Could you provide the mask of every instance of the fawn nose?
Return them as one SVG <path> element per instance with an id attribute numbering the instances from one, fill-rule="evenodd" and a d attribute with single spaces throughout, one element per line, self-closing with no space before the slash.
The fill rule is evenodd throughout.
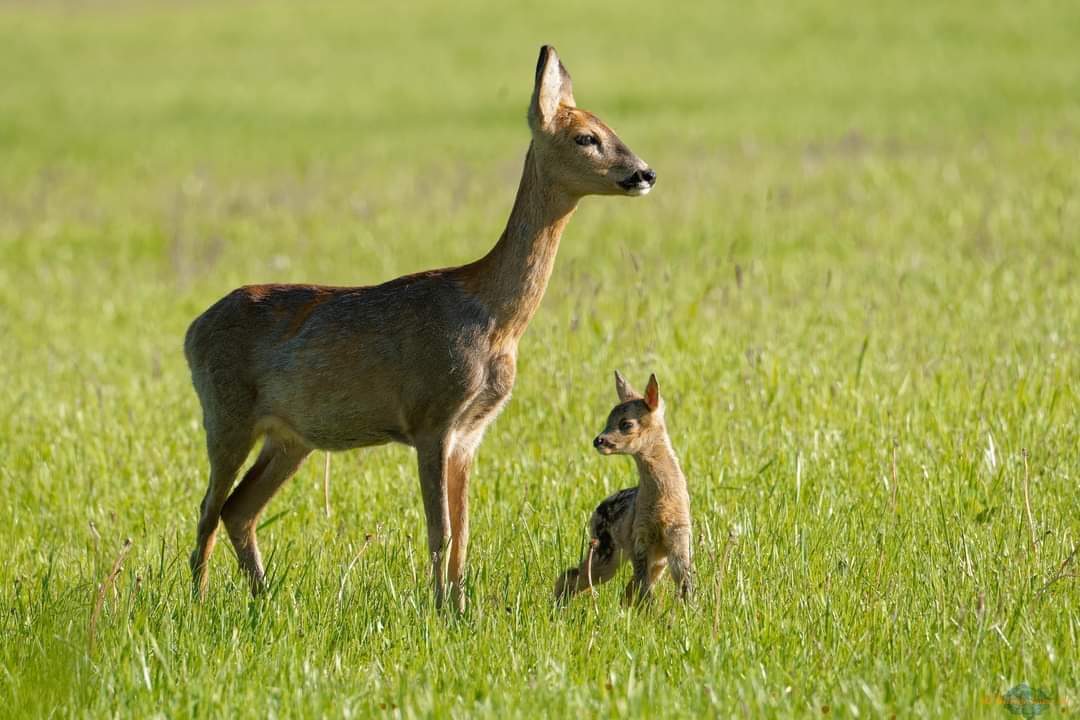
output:
<path id="1" fill-rule="evenodd" d="M 594 448 L 602 448 L 605 444 L 605 440 L 599 435 L 594 438 L 593 443 Z"/>
<path id="2" fill-rule="evenodd" d="M 644 182 L 648 183 L 651 187 L 655 184 L 656 180 L 656 174 L 650 167 L 640 172 L 640 176 Z"/>

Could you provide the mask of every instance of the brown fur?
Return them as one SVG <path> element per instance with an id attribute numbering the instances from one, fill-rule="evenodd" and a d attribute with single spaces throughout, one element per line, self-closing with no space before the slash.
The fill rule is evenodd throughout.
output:
<path id="1" fill-rule="evenodd" d="M 543 47 L 540 54 L 529 118 L 532 137 L 514 207 L 502 236 L 488 255 L 468 265 L 413 274 L 371 287 L 263 285 L 240 288 L 221 299 L 193 322 L 185 338 L 185 352 L 202 406 L 211 476 L 202 505 L 191 565 L 196 592 L 204 593 L 208 561 L 221 517 L 254 593 L 262 589 L 264 572 L 255 534 L 258 519 L 269 500 L 313 449 L 340 450 L 398 441 L 413 446 L 417 454 L 437 603 L 442 603 L 447 576 L 441 560 L 449 546 L 448 578 L 459 609 L 465 604 L 461 590 L 468 540 L 468 483 L 473 457 L 485 429 L 508 399 L 515 380 L 517 344 L 544 295 L 563 230 L 581 197 L 590 194 L 645 194 L 656 177 L 601 121 L 575 107 L 570 78 L 551 47 Z M 261 453 L 234 489 L 233 482 L 254 443 L 265 435 Z M 583 146 L 574 139 L 584 131 L 605 139 L 604 144 Z"/>
<path id="2" fill-rule="evenodd" d="M 634 458 L 639 474 L 639 487 L 621 490 L 600 503 L 590 521 L 590 533 L 596 549 L 589 569 L 587 561 L 562 573 L 554 586 L 557 601 L 564 601 L 589 587 L 612 579 L 623 562 L 630 559 L 635 572 L 626 589 L 624 598 L 627 603 L 648 599 L 653 586 L 665 568 L 669 568 L 682 598 L 688 599 L 692 590 L 691 524 L 687 483 L 671 445 L 664 418 L 664 407 L 655 377 L 651 375 L 644 395 L 639 394 L 616 372 L 616 387 L 620 402 L 610 413 L 604 430 L 594 441 L 594 446 L 603 454 L 629 454 Z"/>

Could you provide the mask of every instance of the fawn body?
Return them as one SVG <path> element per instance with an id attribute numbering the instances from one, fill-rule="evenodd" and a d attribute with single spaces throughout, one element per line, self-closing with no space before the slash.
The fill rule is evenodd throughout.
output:
<path id="1" fill-rule="evenodd" d="M 541 48 L 528 116 L 532 136 L 515 202 L 506 228 L 490 253 L 471 264 L 419 273 L 369 287 L 266 285 L 241 287 L 220 300 L 193 322 L 185 338 L 185 352 L 203 412 L 210 469 L 209 485 L 202 503 L 191 565 L 196 593 L 205 592 L 207 566 L 221 518 L 254 593 L 263 588 L 264 570 L 255 534 L 258 519 L 267 502 L 313 449 L 340 450 L 398 441 L 416 448 L 436 600 L 441 605 L 448 576 L 458 608 L 465 606 L 461 586 L 468 540 L 468 479 L 473 457 L 485 429 L 508 399 L 515 380 L 517 344 L 544 295 L 563 230 L 581 197 L 591 194 L 643 195 L 652 187 L 656 175 L 596 117 L 575 107 L 570 78 L 552 47 Z M 259 455 L 234 488 L 235 477 L 258 438 L 266 437 Z"/>
<path id="2" fill-rule="evenodd" d="M 610 581 L 625 560 L 632 561 L 634 574 L 625 591 L 625 601 L 630 602 L 645 600 L 665 568 L 669 568 L 682 598 L 687 599 L 692 591 L 691 523 L 687 485 L 666 430 L 663 403 L 655 376 L 650 376 L 644 396 L 639 394 L 616 372 L 616 388 L 620 402 L 610 413 L 604 431 L 594 439 L 594 445 L 601 454 L 630 454 L 634 459 L 639 473 L 639 486 L 617 491 L 600 503 L 590 519 L 591 548 L 580 566 L 566 570 L 555 583 L 556 600 L 564 601 L 593 585 Z"/>

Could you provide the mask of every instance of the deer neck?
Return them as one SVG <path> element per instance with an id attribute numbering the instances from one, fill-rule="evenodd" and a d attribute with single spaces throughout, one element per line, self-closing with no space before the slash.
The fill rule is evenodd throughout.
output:
<path id="1" fill-rule="evenodd" d="M 494 248 L 472 267 L 470 288 L 491 312 L 495 322 L 495 336 L 515 342 L 521 337 L 543 298 L 554 264 L 563 230 L 575 210 L 578 198 L 561 191 L 546 178 L 530 144 L 516 198 L 506 227 Z"/>
<path id="2" fill-rule="evenodd" d="M 663 438 L 653 443 L 633 456 L 638 469 L 640 485 L 662 493 L 685 485 L 685 479 L 677 458 L 666 434 Z"/>

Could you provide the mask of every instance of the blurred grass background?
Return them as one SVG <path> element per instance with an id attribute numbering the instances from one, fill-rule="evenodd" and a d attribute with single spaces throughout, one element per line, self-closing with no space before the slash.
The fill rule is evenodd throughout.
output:
<path id="1" fill-rule="evenodd" d="M 0 3 L 0 501 L 8 520 L 0 530 L 0 715 L 123 716 L 687 716 L 997 716 L 999 695 L 1022 681 L 1078 702 L 1077 521 L 1080 154 L 1079 6 L 1068 3 L 836 3 L 640 4 L 65 2 Z M 414 458 L 406 448 L 388 447 L 334 457 L 332 518 L 321 517 L 321 458 L 316 454 L 270 506 L 261 536 L 276 582 L 270 599 L 248 600 L 226 542 L 215 553 L 209 602 L 190 602 L 186 564 L 206 471 L 197 404 L 180 351 L 186 323 L 229 289 L 247 282 L 287 281 L 362 284 L 481 256 L 504 227 L 529 136 L 524 120 L 537 49 L 554 43 L 574 78 L 577 102 L 600 115 L 660 174 L 657 190 L 644 200 L 587 198 L 568 229 L 547 298 L 522 344 L 515 398 L 487 435 L 474 476 L 470 614 L 450 623 L 429 608 Z M 588 445 L 614 400 L 610 372 L 618 366 L 637 384 L 656 370 L 668 399 L 671 431 L 692 486 L 701 595 L 686 611 L 663 593 L 653 614 L 622 613 L 616 587 L 555 613 L 547 599 L 554 574 L 576 559 L 587 514 L 607 492 L 634 482 L 628 463 L 593 456 Z M 94 593 L 127 536 L 135 546 L 105 604 L 93 653 L 86 634 Z M 1025 447 L 1037 550 L 1023 506 Z"/>

